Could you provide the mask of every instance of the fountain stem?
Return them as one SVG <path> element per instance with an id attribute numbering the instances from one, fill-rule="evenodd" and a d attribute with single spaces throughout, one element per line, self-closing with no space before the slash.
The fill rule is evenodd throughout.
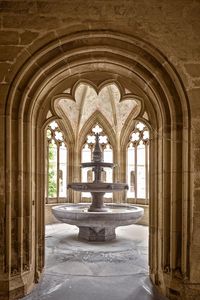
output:
<path id="1" fill-rule="evenodd" d="M 99 135 L 97 132 L 95 135 L 95 145 L 94 150 L 92 154 L 92 160 L 94 164 L 92 170 L 94 173 L 94 181 L 93 183 L 98 185 L 98 183 L 102 183 L 101 178 L 101 173 L 103 170 L 102 164 L 103 162 L 103 155 L 99 142 Z M 104 204 L 103 197 L 105 193 L 106 192 L 91 192 L 92 198 L 92 203 L 88 210 L 88 211 L 93 212 L 97 212 L 106 211 L 107 209 Z"/>
<path id="2" fill-rule="evenodd" d="M 94 149 L 92 153 L 92 162 L 84 163 L 80 164 L 82 168 L 88 167 L 92 167 L 92 171 L 94 172 L 94 181 L 91 183 L 76 183 L 68 184 L 68 188 L 71 188 L 78 191 L 86 191 L 88 190 L 91 194 L 92 198 L 92 202 L 88 210 L 90 212 L 103 212 L 108 211 L 108 208 L 105 206 L 103 198 L 104 194 L 108 192 L 112 192 L 118 190 L 123 190 L 128 188 L 129 187 L 125 184 L 117 183 L 116 184 L 110 183 L 106 183 L 102 181 L 101 175 L 104 167 L 111 168 L 113 168 L 114 164 L 112 163 L 104 162 L 103 159 L 103 153 L 101 149 L 100 141 L 100 137 L 98 133 L 96 133 L 95 136 L 95 142 Z"/>
<path id="3" fill-rule="evenodd" d="M 91 192 L 92 198 L 92 203 L 88 210 L 90 212 L 104 212 L 108 210 L 105 206 L 104 204 L 103 197 L 105 193 L 106 192 Z"/>

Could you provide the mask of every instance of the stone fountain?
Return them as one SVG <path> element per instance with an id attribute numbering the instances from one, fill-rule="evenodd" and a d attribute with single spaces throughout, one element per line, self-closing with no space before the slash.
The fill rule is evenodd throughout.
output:
<path id="1" fill-rule="evenodd" d="M 99 134 L 96 132 L 95 137 L 96 140 L 91 162 L 81 164 L 82 168 L 88 167 L 92 167 L 92 171 L 94 172 L 94 182 L 78 183 L 72 183 L 67 186 L 75 191 L 86 192 L 90 192 L 92 196 L 92 204 L 86 204 L 82 203 L 76 204 L 71 204 L 56 206 L 52 208 L 53 215 L 60 221 L 69 224 L 75 225 L 79 227 L 79 239 L 83 239 L 89 241 L 104 241 L 116 239 L 115 227 L 129 225 L 135 223 L 141 218 L 145 211 L 142 208 L 130 205 L 122 204 L 104 204 L 104 200 L 103 198 L 104 194 L 116 191 L 128 190 L 128 185 L 124 183 L 110 183 L 102 182 L 101 177 L 102 172 L 105 167 L 113 168 L 114 164 L 105 162 L 103 160 L 103 154 L 100 147 L 99 140 Z"/>

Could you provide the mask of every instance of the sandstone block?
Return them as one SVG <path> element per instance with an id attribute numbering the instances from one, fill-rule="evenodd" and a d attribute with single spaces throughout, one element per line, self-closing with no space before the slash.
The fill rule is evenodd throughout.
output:
<path id="1" fill-rule="evenodd" d="M 193 156 L 194 170 L 196 172 L 200 172 L 200 149 L 194 149 Z"/>
<path id="2" fill-rule="evenodd" d="M 200 88 L 197 88 L 193 89 L 188 91 L 188 92 L 191 108 L 191 113 L 193 117 L 198 116 L 200 115 L 200 100 L 199 102 L 200 96 Z"/>
<path id="3" fill-rule="evenodd" d="M 196 173 L 193 173 L 194 183 L 194 189 L 200 189 L 200 172 Z"/>
<path id="4" fill-rule="evenodd" d="M 62 5 L 58 5 L 58 1 L 56 2 L 39 1 L 37 4 L 38 10 L 41 14 L 63 14 L 64 16 L 64 12 L 71 13 L 71 12 L 73 9 L 71 5 L 69 7 L 68 3 L 66 3 L 62 2 Z"/>
<path id="5" fill-rule="evenodd" d="M 36 32 L 28 31 L 24 31 L 24 32 L 20 34 L 20 44 L 25 45 L 29 44 L 35 40 L 38 36 L 38 33 Z"/>
<path id="6" fill-rule="evenodd" d="M 193 149 L 198 149 L 200 146 L 200 137 L 199 133 L 193 132 L 192 133 L 192 143 Z"/>
<path id="7" fill-rule="evenodd" d="M 194 192 L 194 206 L 195 212 L 199 212 L 200 214 L 200 189 L 195 189 Z M 200 223 L 198 224 L 200 225 Z M 199 227 L 200 230 L 200 226 Z"/>
<path id="8" fill-rule="evenodd" d="M 0 82 L 0 115 L 4 117 L 3 118 L 5 117 L 5 106 L 6 100 L 8 93 L 9 88 L 9 84 L 1 84 Z"/>
<path id="9" fill-rule="evenodd" d="M 195 260 L 196 262 L 196 269 L 197 267 L 200 276 L 200 265 L 198 264 L 197 263 L 198 262 L 200 261 L 200 250 L 199 241 L 200 223 L 200 213 L 195 213 L 194 216 L 193 230 L 192 237 L 192 246 L 193 250 L 192 259 L 195 264 Z M 198 275 L 198 277 L 195 278 L 200 278 Z M 194 272 L 195 274 L 195 270 L 194 268 Z"/>
<path id="10" fill-rule="evenodd" d="M 196 87 L 200 87 L 200 79 L 195 79 L 194 78 L 193 83 L 195 86 Z"/>
<path id="11" fill-rule="evenodd" d="M 2 13 L 5 13 L 14 12 L 18 14 L 30 13 L 37 12 L 37 7 L 36 2 L 30 1 L 18 1 L 12 0 L 14 1 L 0 1 L 0 9 Z"/>
<path id="12" fill-rule="evenodd" d="M 51 15 L 57 15 L 65 17 L 72 17 L 76 19 L 78 18 L 76 17 L 82 18 L 80 17 L 85 16 L 93 18 L 96 20 L 98 18 L 102 15 L 102 11 L 104 11 L 104 16 L 106 12 L 106 11 L 104 7 L 99 1 L 89 1 L 86 6 L 84 1 L 75 0 L 74 2 L 73 0 L 73 5 L 69 5 L 68 1 L 64 2 L 65 1 L 58 1 L 54 2 L 46 1 L 41 1 L 37 3 L 39 13 Z M 58 2 L 62 2 L 62 5 L 58 5 Z M 112 11 L 113 9 L 113 5 L 111 5 Z"/>
<path id="13" fill-rule="evenodd" d="M 194 64 L 196 63 L 191 63 L 193 64 L 186 64 L 184 65 L 187 72 L 190 76 L 195 77 L 200 77 L 200 64 L 198 63 Z"/>
<path id="14" fill-rule="evenodd" d="M 12 31 L 0 31 L 0 44 L 3 45 L 17 45 L 19 42 L 19 36 L 18 32 Z"/>
<path id="15" fill-rule="evenodd" d="M 10 64 L 5 62 L 6 63 L 2 62 L 4 63 L 0 63 L 0 71 L 1 69 L 0 74 L 0 82 L 4 81 L 8 71 L 11 65 Z"/>
<path id="16" fill-rule="evenodd" d="M 22 49 L 22 47 L 16 46 L 0 46 L 0 62 L 6 61 L 10 61 L 14 60 L 19 53 Z"/>
<path id="17" fill-rule="evenodd" d="M 3 16 L 3 26 L 6 28 L 15 28 L 19 29 L 40 30 L 45 30 L 53 29 L 60 26 L 60 19 L 55 17 L 48 17 L 31 14 L 32 15 L 26 16 L 28 15 L 15 15 Z"/>

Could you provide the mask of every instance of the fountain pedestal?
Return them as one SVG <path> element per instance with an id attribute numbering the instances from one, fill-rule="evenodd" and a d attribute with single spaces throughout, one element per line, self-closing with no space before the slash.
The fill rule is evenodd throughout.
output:
<path id="1" fill-rule="evenodd" d="M 89 241 L 101 242 L 106 241 L 112 240 L 116 238 L 115 229 L 115 227 L 79 227 L 79 233 L 78 237 L 81 241 L 81 239 Z"/>

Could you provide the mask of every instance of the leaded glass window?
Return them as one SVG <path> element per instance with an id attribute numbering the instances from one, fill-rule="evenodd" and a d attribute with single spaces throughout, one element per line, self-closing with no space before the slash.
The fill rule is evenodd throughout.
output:
<path id="1" fill-rule="evenodd" d="M 127 195 L 128 198 L 132 198 L 139 199 L 144 199 L 146 203 L 148 203 L 149 193 L 148 188 L 149 190 L 149 130 L 147 126 L 143 122 L 137 121 L 135 124 L 133 132 L 131 133 L 127 150 L 127 178 L 129 189 Z"/>
<path id="2" fill-rule="evenodd" d="M 48 125 L 46 133 L 47 143 L 47 189 L 46 193 L 47 203 L 60 202 L 61 198 L 67 198 L 67 149 L 65 140 L 64 136 L 57 123 L 57 122 L 53 121 Z"/>

